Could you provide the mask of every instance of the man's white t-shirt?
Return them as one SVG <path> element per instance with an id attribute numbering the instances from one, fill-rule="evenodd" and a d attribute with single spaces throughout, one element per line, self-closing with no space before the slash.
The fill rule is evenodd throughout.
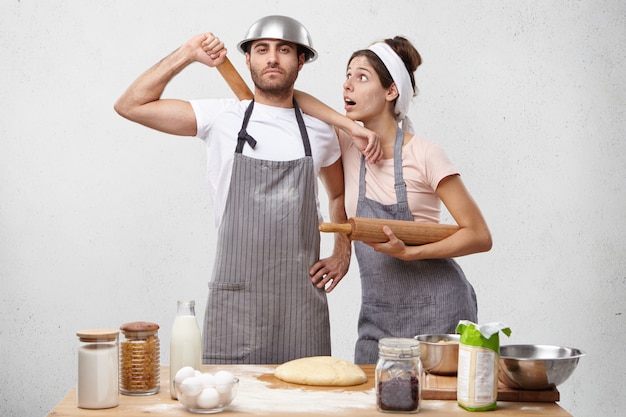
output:
<path id="1" fill-rule="evenodd" d="M 205 141 L 207 154 L 207 174 L 209 190 L 215 206 L 215 226 L 219 227 L 225 206 L 230 182 L 234 155 L 238 134 L 241 129 L 245 111 L 251 100 L 240 101 L 233 99 L 207 99 L 191 101 L 197 122 L 197 137 Z M 293 108 L 288 109 L 264 105 L 255 102 L 251 117 L 246 130 L 257 142 L 254 149 L 246 143 L 243 149 L 243 155 L 258 159 L 277 161 L 285 161 L 299 159 L 305 156 L 303 143 Z M 319 120 L 303 114 L 303 118 L 308 133 L 316 177 L 321 168 L 331 165 L 339 159 L 341 155 L 338 141 L 333 127 Z M 316 197 L 318 191 L 316 182 Z M 317 205 L 319 214 L 319 199 Z"/>

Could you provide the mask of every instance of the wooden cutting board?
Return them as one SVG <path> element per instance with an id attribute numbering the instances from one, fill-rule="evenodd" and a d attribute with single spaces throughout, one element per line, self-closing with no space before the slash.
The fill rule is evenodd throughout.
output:
<path id="1" fill-rule="evenodd" d="M 430 399 L 435 400 L 456 400 L 457 377 L 453 376 L 442 376 L 427 374 L 422 389 L 422 398 L 426 400 Z M 560 392 L 554 387 L 549 390 L 540 390 L 536 391 L 526 390 L 518 390 L 507 387 L 499 383 L 497 401 L 534 402 L 558 402 L 560 399 Z"/>

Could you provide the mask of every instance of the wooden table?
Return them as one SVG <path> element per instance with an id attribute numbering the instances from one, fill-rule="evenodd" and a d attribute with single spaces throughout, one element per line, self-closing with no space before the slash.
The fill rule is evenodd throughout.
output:
<path id="1" fill-rule="evenodd" d="M 274 365 L 234 365 L 222 366 L 204 365 L 202 371 L 215 372 L 220 369 L 228 370 L 240 378 L 239 391 L 234 401 L 219 415 L 228 416 L 298 415 L 311 416 L 380 417 L 386 414 L 376 411 L 376 400 L 374 388 L 374 365 L 362 366 L 368 377 L 368 382 L 357 386 L 336 388 L 305 386 L 283 382 L 273 377 Z M 181 404 L 170 398 L 169 387 L 169 366 L 161 366 L 160 393 L 149 396 L 130 396 L 120 395 L 118 407 L 99 410 L 89 410 L 77 408 L 75 387 L 48 413 L 47 417 L 79 416 L 84 417 L 99 417 L 116 416 L 137 417 L 149 415 L 154 416 L 193 416 Z M 532 402 L 524 401 L 499 401 L 497 410 L 488 412 L 485 417 L 524 416 L 573 417 L 554 402 L 546 400 L 539 402 Z M 443 377 L 446 393 L 442 396 L 438 386 L 424 387 L 420 411 L 418 415 L 438 416 L 464 415 L 469 417 L 478 415 L 460 408 L 454 400 L 428 399 L 425 398 L 445 398 L 451 395 L 448 382 L 450 377 Z M 424 385 L 429 384 L 428 378 Z"/>

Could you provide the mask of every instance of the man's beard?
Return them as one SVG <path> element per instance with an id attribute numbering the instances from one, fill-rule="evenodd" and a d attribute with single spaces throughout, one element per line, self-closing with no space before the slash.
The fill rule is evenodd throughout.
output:
<path id="1" fill-rule="evenodd" d="M 280 97 L 288 96 L 292 94 L 293 88 L 298 75 L 297 71 L 292 72 L 287 74 L 287 79 L 264 81 L 261 75 L 256 71 L 251 71 L 251 77 L 256 89 L 269 96 Z"/>

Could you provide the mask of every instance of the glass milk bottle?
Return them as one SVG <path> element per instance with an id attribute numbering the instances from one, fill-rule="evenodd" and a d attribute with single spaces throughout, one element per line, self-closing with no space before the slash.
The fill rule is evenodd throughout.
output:
<path id="1" fill-rule="evenodd" d="M 77 332 L 80 342 L 78 353 L 78 365 L 77 404 L 78 408 L 95 409 L 109 408 L 118 406 L 119 399 L 118 390 L 118 330 L 92 329 Z"/>
<path id="2" fill-rule="evenodd" d="M 177 312 L 172 329 L 170 343 L 170 393 L 172 399 L 178 399 L 174 385 L 174 378 L 178 370 L 186 366 L 190 366 L 196 370 L 200 370 L 202 362 L 201 335 L 200 330 L 195 313 L 195 301 L 177 301 Z"/>

